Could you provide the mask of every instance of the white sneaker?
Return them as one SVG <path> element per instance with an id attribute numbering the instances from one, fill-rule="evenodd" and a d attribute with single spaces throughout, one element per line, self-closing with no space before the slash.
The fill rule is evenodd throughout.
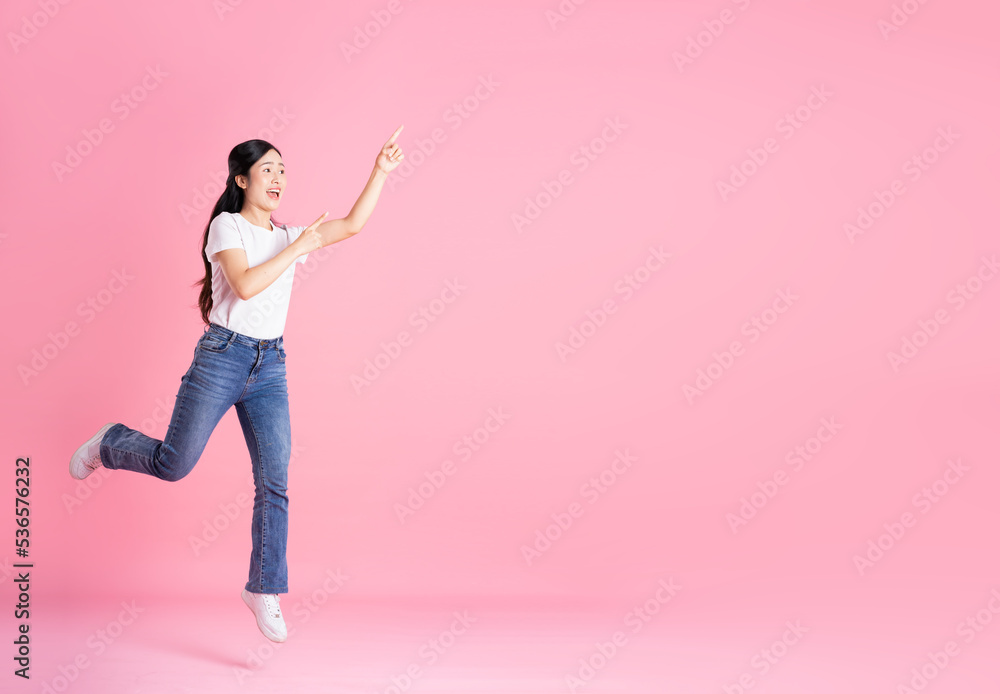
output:
<path id="1" fill-rule="evenodd" d="M 241 596 L 243 600 L 255 615 L 258 627 L 267 638 L 275 642 L 284 642 L 287 637 L 287 630 L 279 607 L 280 596 L 275 594 L 263 594 L 253 593 L 243 589 Z"/>
<path id="2" fill-rule="evenodd" d="M 71 458 L 69 465 L 69 472 L 73 478 L 80 480 L 85 478 L 98 468 L 103 466 L 100 455 L 100 444 L 105 434 L 115 423 L 106 424 L 93 436 L 78 448 Z"/>

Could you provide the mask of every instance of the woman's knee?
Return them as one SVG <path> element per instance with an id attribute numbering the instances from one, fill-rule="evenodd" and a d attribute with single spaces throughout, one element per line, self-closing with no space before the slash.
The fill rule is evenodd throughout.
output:
<path id="1" fill-rule="evenodd" d="M 166 481 L 175 482 L 184 478 L 192 471 L 200 456 L 196 457 L 175 455 L 171 456 L 161 456 L 159 460 L 159 477 Z"/>
<path id="2" fill-rule="evenodd" d="M 171 482 L 176 482 L 182 479 L 188 475 L 193 467 L 189 468 L 165 468 L 161 475 L 161 479 Z"/>

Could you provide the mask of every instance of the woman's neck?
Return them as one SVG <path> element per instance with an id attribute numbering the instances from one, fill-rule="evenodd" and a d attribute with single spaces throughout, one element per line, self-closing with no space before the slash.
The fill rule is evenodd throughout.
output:
<path id="1" fill-rule="evenodd" d="M 255 215 L 249 210 L 242 210 L 239 214 L 250 223 L 254 225 L 268 230 L 273 231 L 273 226 L 270 220 L 269 214 L 262 212 L 261 214 Z"/>

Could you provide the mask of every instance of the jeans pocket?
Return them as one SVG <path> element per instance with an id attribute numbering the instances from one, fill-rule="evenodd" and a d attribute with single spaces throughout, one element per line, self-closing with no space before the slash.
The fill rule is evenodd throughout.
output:
<path id="1" fill-rule="evenodd" d="M 230 346 L 232 339 L 213 333 L 209 331 L 204 333 L 199 340 L 198 347 L 202 350 L 215 353 L 221 353 L 226 351 Z"/>
<path id="2" fill-rule="evenodd" d="M 286 356 L 285 350 L 282 342 L 278 342 L 276 345 L 276 349 L 278 356 L 279 362 L 285 362 Z"/>

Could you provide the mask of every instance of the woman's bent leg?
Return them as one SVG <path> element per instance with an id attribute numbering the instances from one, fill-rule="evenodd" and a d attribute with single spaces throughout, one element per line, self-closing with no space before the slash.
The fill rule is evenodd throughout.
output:
<path id="1" fill-rule="evenodd" d="M 168 429 L 163 440 L 156 439 L 119 423 L 110 428 L 102 439 L 100 450 L 102 463 L 106 468 L 136 471 L 169 481 L 177 481 L 189 473 L 199 459 L 211 434 L 224 414 L 233 404 L 244 387 L 245 379 L 235 384 L 233 376 L 242 371 L 236 359 L 237 351 L 217 353 L 204 350 L 199 339 L 191 365 L 182 377 Z"/>

